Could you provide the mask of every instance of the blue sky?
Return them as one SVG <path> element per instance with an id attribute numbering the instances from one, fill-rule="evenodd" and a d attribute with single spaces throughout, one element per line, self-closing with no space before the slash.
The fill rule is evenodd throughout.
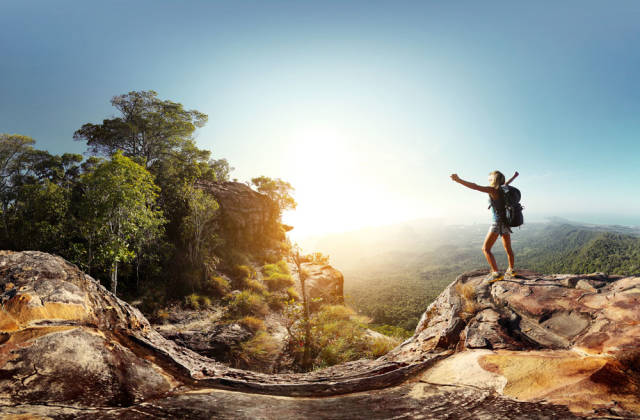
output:
<path id="1" fill-rule="evenodd" d="M 523 175 L 515 184 L 522 189 L 526 217 L 566 216 L 585 221 L 640 224 L 640 197 L 637 193 L 640 150 L 640 1 L 561 1 L 516 2 L 510 1 L 407 2 L 345 1 L 63 1 L 0 0 L 0 131 L 33 136 L 38 146 L 52 152 L 85 151 L 84 144 L 72 141 L 73 132 L 86 122 L 97 122 L 116 113 L 109 103 L 110 97 L 133 90 L 155 89 L 161 96 L 209 114 L 209 123 L 197 134 L 197 144 L 230 161 L 236 178 L 243 181 L 259 175 L 284 178 L 295 186 L 299 208 L 288 218 L 300 234 L 350 229 L 424 217 L 473 222 L 489 220 L 483 196 L 452 183 L 447 176 L 455 171 L 465 179 L 485 183 L 488 172 L 497 168 L 509 175 L 516 169 Z"/>

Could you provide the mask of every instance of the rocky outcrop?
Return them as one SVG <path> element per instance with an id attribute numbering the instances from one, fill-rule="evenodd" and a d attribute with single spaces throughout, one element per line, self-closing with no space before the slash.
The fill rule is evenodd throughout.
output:
<path id="1" fill-rule="evenodd" d="M 220 206 L 218 221 L 221 236 L 225 239 L 228 245 L 238 250 L 252 252 L 259 250 L 270 250 L 278 248 L 280 242 L 286 238 L 279 222 L 279 210 L 270 198 L 263 194 L 256 192 L 246 184 L 237 182 L 200 182 L 198 187 L 212 194 Z"/>
<path id="2" fill-rule="evenodd" d="M 352 362 L 309 373 L 268 375 L 231 368 L 161 337 L 138 311 L 117 298 L 65 260 L 38 252 L 0 252 L 0 282 L 2 305 L 0 313 L 0 412 L 5 416 L 39 416 L 53 418 L 362 418 L 472 418 L 476 419 L 630 417 L 640 414 L 637 359 L 640 336 L 640 312 L 636 309 L 640 295 L 640 278 L 589 276 L 540 276 L 530 272 L 516 279 L 487 284 L 481 271 L 462 275 L 426 310 L 414 335 L 382 358 Z"/>
<path id="3" fill-rule="evenodd" d="M 309 300 L 322 299 L 319 303 L 324 304 L 344 304 L 343 288 L 344 278 L 340 271 L 327 264 L 303 263 L 300 268 L 306 273 L 305 286 Z"/>

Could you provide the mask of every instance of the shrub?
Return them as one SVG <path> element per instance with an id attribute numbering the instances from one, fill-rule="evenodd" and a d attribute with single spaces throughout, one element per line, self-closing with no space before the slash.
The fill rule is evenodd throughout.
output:
<path id="1" fill-rule="evenodd" d="M 471 317 L 478 311 L 479 307 L 478 303 L 476 300 L 476 295 L 474 285 L 470 283 L 463 283 L 457 282 L 455 285 L 455 290 L 460 296 L 463 304 L 462 311 L 460 315 L 463 320 L 465 320 Z"/>
<path id="2" fill-rule="evenodd" d="M 285 302 L 288 298 L 278 293 L 270 293 L 266 295 L 266 299 L 269 306 L 273 311 L 277 311 L 279 312 L 283 310 L 285 306 Z"/>
<path id="3" fill-rule="evenodd" d="M 385 325 L 373 326 L 369 326 L 369 328 L 380 333 L 385 335 L 391 337 L 399 338 L 404 340 L 412 336 L 414 332 L 403 328 L 392 325 L 388 325 L 384 324 Z"/>
<path id="4" fill-rule="evenodd" d="M 222 277 L 216 276 L 210 276 L 204 283 L 203 290 L 207 295 L 212 296 L 216 296 L 221 297 L 226 295 L 232 289 L 228 281 Z"/>
<path id="5" fill-rule="evenodd" d="M 289 299 L 296 301 L 300 301 L 300 297 L 294 287 L 288 287 L 286 291 L 287 294 Z"/>
<path id="6" fill-rule="evenodd" d="M 387 353 L 401 343 L 401 340 L 396 338 L 379 337 L 375 337 L 369 343 L 368 348 L 369 346 L 368 352 L 372 358 L 377 358 Z"/>
<path id="7" fill-rule="evenodd" d="M 248 290 L 243 290 L 242 292 L 232 295 L 228 307 L 230 313 L 236 316 L 245 316 L 250 315 L 258 317 L 263 317 L 270 311 L 262 296 L 254 293 Z"/>
<path id="8" fill-rule="evenodd" d="M 198 302 L 201 308 L 207 308 L 211 306 L 211 301 L 209 297 L 200 295 L 199 297 L 198 295 Z"/>
<path id="9" fill-rule="evenodd" d="M 191 309 L 198 310 L 200 307 L 199 297 L 197 294 L 193 293 L 185 297 L 185 303 L 186 307 Z"/>
<path id="10" fill-rule="evenodd" d="M 264 323 L 261 319 L 251 316 L 245 316 L 237 322 L 250 330 L 255 333 L 261 330 L 265 330 L 266 328 Z"/>
<path id="11" fill-rule="evenodd" d="M 253 269 L 247 265 L 239 265 L 235 267 L 234 274 L 237 278 L 241 280 L 248 279 L 253 277 L 255 273 Z"/>
<path id="12" fill-rule="evenodd" d="M 240 344 L 239 349 L 234 352 L 232 356 L 235 362 L 236 367 L 241 368 L 263 371 L 267 370 L 279 353 L 279 347 L 276 339 L 263 330 L 256 333 L 252 339 Z"/>
<path id="13" fill-rule="evenodd" d="M 265 276 L 263 281 L 267 286 L 270 291 L 277 291 L 294 285 L 295 284 L 290 274 L 289 268 L 284 260 L 280 260 L 277 264 L 268 264 L 264 265 L 263 270 Z"/>
<path id="14" fill-rule="evenodd" d="M 294 285 L 295 284 L 293 280 L 289 274 L 274 273 L 268 277 L 264 278 L 264 282 L 267 286 L 270 291 L 276 291 L 284 289 Z"/>
<path id="15" fill-rule="evenodd" d="M 259 281 L 255 279 L 246 279 L 243 286 L 247 289 L 260 294 L 264 294 L 268 292 L 266 286 Z"/>

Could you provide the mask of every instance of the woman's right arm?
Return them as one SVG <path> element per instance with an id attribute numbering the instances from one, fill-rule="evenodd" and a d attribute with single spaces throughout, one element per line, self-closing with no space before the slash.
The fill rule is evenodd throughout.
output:
<path id="1" fill-rule="evenodd" d="M 458 183 L 466 187 L 477 191 L 484 192 L 490 194 L 495 191 L 495 189 L 491 187 L 480 186 L 474 183 L 463 180 L 456 174 L 453 174 L 450 176 L 453 181 Z"/>

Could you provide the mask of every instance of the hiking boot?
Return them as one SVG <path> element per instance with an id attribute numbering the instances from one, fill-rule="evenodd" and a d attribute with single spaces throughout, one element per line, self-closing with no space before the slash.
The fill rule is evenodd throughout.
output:
<path id="1" fill-rule="evenodd" d="M 505 271 L 505 277 L 511 278 L 515 278 L 517 275 L 515 271 L 513 269 L 509 268 L 509 269 Z"/>
<path id="2" fill-rule="evenodd" d="M 498 272 L 492 272 L 484 279 L 488 281 L 488 283 L 492 283 L 503 279 L 504 277 L 503 275 Z"/>

